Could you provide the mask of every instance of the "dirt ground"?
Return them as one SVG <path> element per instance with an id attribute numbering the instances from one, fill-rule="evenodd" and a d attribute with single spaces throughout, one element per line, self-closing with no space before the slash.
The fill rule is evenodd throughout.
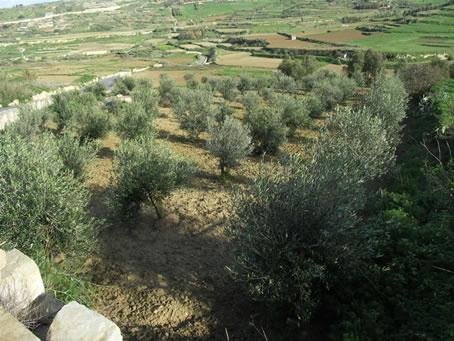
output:
<path id="1" fill-rule="evenodd" d="M 305 35 L 306 37 L 323 41 L 334 43 L 341 43 L 356 40 L 366 39 L 375 36 L 381 35 L 384 33 L 374 33 L 370 35 L 363 35 L 361 31 L 354 29 L 350 29 L 346 30 L 333 32 L 328 32 L 321 34 L 309 35 Z"/>
<path id="2" fill-rule="evenodd" d="M 178 122 L 167 108 L 161 108 L 162 117 L 156 120 L 158 138 L 169 144 L 176 153 L 197 162 L 198 169 L 190 185 L 174 192 L 163 204 L 164 218 L 158 220 L 153 209 L 144 209 L 139 217 L 126 223 L 115 221 L 100 237 L 100 251 L 86 262 L 85 267 L 92 276 L 97 289 L 96 310 L 118 324 L 126 340 L 265 340 L 255 329 L 261 330 L 263 316 L 258 305 L 252 303 L 239 285 L 234 282 L 226 268 L 232 261 L 232 246 L 225 229 L 231 210 L 231 195 L 233 186 L 241 186 L 258 173 L 260 157 L 251 157 L 244 161 L 238 169 L 232 171 L 232 177 L 226 180 L 220 179 L 216 160 L 206 151 L 206 136 L 202 135 L 198 140 L 190 140 L 178 126 Z M 97 216 L 104 217 L 108 214 L 103 200 L 111 173 L 113 153 L 120 141 L 112 132 L 103 142 L 99 155 L 89 171 L 87 182 L 94 194 L 93 211 Z"/>
<path id="3" fill-rule="evenodd" d="M 282 35 L 278 34 L 252 34 L 245 37 L 249 39 L 262 39 L 268 41 L 270 44 L 266 47 L 275 48 L 296 48 L 294 49 L 303 48 L 319 48 L 321 45 L 313 43 L 299 40 L 292 40 Z"/>
<path id="4" fill-rule="evenodd" d="M 271 58 L 257 57 L 253 56 L 248 52 L 235 52 L 233 53 L 226 54 L 218 57 L 216 63 L 220 65 L 241 66 L 245 66 L 260 67 L 267 68 L 276 69 L 282 61 L 282 59 L 276 58 Z"/>

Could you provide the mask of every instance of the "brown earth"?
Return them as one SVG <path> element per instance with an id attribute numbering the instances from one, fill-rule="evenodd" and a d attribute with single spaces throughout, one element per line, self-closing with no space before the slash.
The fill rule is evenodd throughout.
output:
<path id="1" fill-rule="evenodd" d="M 97 290 L 96 310 L 118 324 L 126 340 L 265 340 L 260 334 L 264 319 L 264 311 L 257 303 L 253 304 L 239 285 L 233 281 L 226 268 L 232 263 L 232 244 L 225 229 L 232 210 L 231 197 L 234 186 L 243 186 L 258 174 L 261 157 L 248 157 L 238 169 L 232 170 L 230 179 L 220 180 L 216 159 L 209 154 L 205 148 L 207 135 L 203 134 L 197 140 L 189 140 L 168 108 L 160 108 L 161 117 L 155 120 L 159 140 L 164 141 L 178 154 L 194 161 L 198 169 L 190 185 L 173 193 L 161 206 L 166 215 L 160 220 L 151 208 L 145 208 L 137 218 L 126 223 L 115 221 L 100 236 L 100 251 L 86 262 L 85 267 L 92 276 Z M 107 216 L 107 209 L 103 201 L 111 178 L 113 153 L 121 140 L 111 132 L 103 141 L 98 157 L 89 170 L 86 183 L 93 191 L 92 209 L 95 215 L 101 217 Z M 285 151 L 303 151 L 306 136 L 313 135 L 311 131 L 299 132 L 285 147 Z M 236 117 L 242 117 L 241 104 L 232 103 Z M 268 337 L 274 334 L 264 327 Z M 272 160 L 267 157 L 264 161 Z"/>
<path id="2" fill-rule="evenodd" d="M 276 69 L 282 61 L 282 59 L 276 58 L 271 58 L 257 57 L 253 56 L 248 52 L 234 52 L 217 57 L 216 63 L 220 65 L 241 66 L 245 66 L 260 67 L 267 68 Z"/>
<path id="3" fill-rule="evenodd" d="M 307 38 L 315 39 L 333 43 L 341 43 L 356 40 L 366 39 L 374 36 L 378 36 L 384 33 L 376 33 L 369 35 L 363 35 L 361 31 L 354 29 L 347 29 L 347 30 L 332 32 L 328 32 L 321 34 L 317 34 L 308 36 L 306 35 Z"/>
<path id="4" fill-rule="evenodd" d="M 268 41 L 270 44 L 266 47 L 275 48 L 293 48 L 297 49 L 302 48 L 318 48 L 319 44 L 297 40 L 292 40 L 282 35 L 278 34 L 252 34 L 245 37 L 251 39 L 262 39 Z"/>

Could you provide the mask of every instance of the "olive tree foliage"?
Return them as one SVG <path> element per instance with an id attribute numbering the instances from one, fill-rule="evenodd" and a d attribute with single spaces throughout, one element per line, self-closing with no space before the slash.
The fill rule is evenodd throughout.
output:
<path id="1" fill-rule="evenodd" d="M 116 131 L 119 136 L 123 139 L 134 139 L 140 136 L 146 136 L 150 134 L 154 131 L 153 119 L 155 112 L 149 113 L 143 103 L 139 101 L 133 101 L 133 102 L 124 104 L 120 113 L 116 126 Z"/>
<path id="2" fill-rule="evenodd" d="M 158 89 L 161 104 L 167 104 L 167 105 L 171 103 L 173 99 L 175 91 L 175 82 L 166 74 L 161 74 L 160 77 L 160 81 Z"/>
<path id="3" fill-rule="evenodd" d="M 52 105 L 49 107 L 54 114 L 53 119 L 57 125 L 57 130 L 61 131 L 70 123 L 74 116 L 83 105 L 90 106 L 95 105 L 95 97 L 87 94 L 83 94 L 76 90 L 74 91 L 59 93 L 52 95 Z"/>
<path id="4" fill-rule="evenodd" d="M 298 89 L 298 85 L 295 79 L 287 75 L 280 71 L 273 73 L 272 79 L 273 87 L 273 88 L 288 93 L 295 93 Z"/>
<path id="5" fill-rule="evenodd" d="M 438 59 L 435 59 L 429 63 L 417 64 L 411 64 L 399 71 L 398 75 L 404 84 L 408 94 L 414 98 L 419 98 L 428 93 L 432 86 L 449 76 L 449 70 L 447 61 L 442 61 Z"/>
<path id="6" fill-rule="evenodd" d="M 70 130 L 78 135 L 81 141 L 97 139 L 105 136 L 110 128 L 110 118 L 101 108 L 97 101 L 95 96 L 91 92 L 82 93 L 78 91 L 72 91 L 53 95 L 53 103 L 50 108 L 54 113 L 53 118 L 57 125 L 57 130 L 61 132 L 64 129 Z"/>
<path id="7" fill-rule="evenodd" d="M 241 104 L 245 107 L 247 113 L 249 113 L 259 108 L 262 101 L 261 97 L 255 93 L 251 92 L 248 92 L 241 96 L 239 100 Z"/>
<path id="8" fill-rule="evenodd" d="M 45 129 L 45 124 L 49 116 L 47 109 L 37 109 L 29 105 L 24 105 L 19 108 L 19 112 L 18 119 L 11 123 L 6 126 L 6 130 L 12 135 L 21 137 L 25 139 L 30 138 L 42 133 Z"/>
<path id="9" fill-rule="evenodd" d="M 384 58 L 382 52 L 377 51 L 370 49 L 365 52 L 364 58 L 364 64 L 362 70 L 367 83 L 369 84 L 374 79 L 383 71 L 384 67 Z"/>
<path id="10" fill-rule="evenodd" d="M 211 91 L 200 89 L 181 89 L 175 93 L 174 99 L 172 105 L 172 109 L 180 123 L 180 127 L 188 133 L 191 138 L 195 138 L 199 136 L 199 134 L 207 130 L 209 121 L 213 120 L 216 114 L 216 108 L 213 104 L 213 95 Z"/>
<path id="11" fill-rule="evenodd" d="M 82 177 L 88 165 L 96 156 L 99 147 L 92 141 L 87 141 L 81 144 L 79 140 L 66 132 L 59 136 L 57 141 L 59 154 L 64 164 L 64 169 L 68 172 L 72 172 L 74 177 L 77 178 Z"/>
<path id="12" fill-rule="evenodd" d="M 277 69 L 286 75 L 291 77 L 298 81 L 303 79 L 306 76 L 314 72 L 319 68 L 319 64 L 314 56 L 304 56 L 302 60 L 293 60 L 289 58 L 284 59 Z"/>
<path id="13" fill-rule="evenodd" d="M 303 323 L 309 321 L 318 304 L 327 294 L 331 286 L 342 283 L 343 272 L 355 273 L 359 259 L 367 255 L 366 241 L 361 231 L 358 212 L 364 207 L 366 200 L 365 184 L 388 171 L 394 158 L 395 146 L 388 141 L 386 126 L 380 117 L 369 114 L 365 109 L 355 110 L 347 108 L 338 111 L 329 118 L 319 137 L 313 144 L 310 157 L 306 159 L 294 155 L 275 167 L 261 173 L 250 187 L 237 193 L 235 197 L 235 214 L 229 229 L 236 246 L 234 265 L 231 269 L 234 278 L 245 284 L 253 298 L 267 303 L 284 314 L 284 318 L 292 319 Z"/>
<path id="14" fill-rule="evenodd" d="M 297 129 L 307 128 L 311 126 L 312 122 L 310 118 L 307 104 L 305 98 L 297 98 L 292 96 L 286 95 L 278 95 L 273 98 L 269 104 L 269 106 L 275 110 L 280 112 L 283 122 L 288 129 L 287 132 L 287 136 L 293 136 Z"/>
<path id="15" fill-rule="evenodd" d="M 288 129 L 282 116 L 282 112 L 273 108 L 266 108 L 260 108 L 247 113 L 244 119 L 244 121 L 249 128 L 251 133 L 252 140 L 255 146 L 255 153 L 261 153 L 268 152 L 275 153 L 287 140 L 286 138 Z"/>
<path id="16" fill-rule="evenodd" d="M 142 138 L 135 140 L 124 140 L 115 154 L 114 168 L 112 182 L 108 194 L 108 204 L 113 214 L 121 219 L 129 219 L 135 217 L 144 205 L 153 205 L 159 218 L 163 216 L 159 207 L 160 203 L 176 188 L 186 183 L 193 172 L 193 166 L 182 158 L 177 156 L 165 145 L 148 138 Z"/>
<path id="17" fill-rule="evenodd" d="M 233 101 L 237 98 L 238 94 L 237 88 L 238 84 L 237 80 L 235 78 L 231 77 L 223 77 L 219 79 L 218 78 L 217 83 L 216 90 L 220 92 L 224 99 L 228 101 Z"/>
<path id="18" fill-rule="evenodd" d="M 131 97 L 133 102 L 140 103 L 143 107 L 147 115 L 154 118 L 158 116 L 159 112 L 158 111 L 158 105 L 160 101 L 158 93 L 150 86 L 144 87 L 138 86 L 132 93 Z"/>
<path id="19" fill-rule="evenodd" d="M 124 95 L 128 95 L 133 91 L 137 84 L 135 79 L 130 76 L 127 76 L 123 77 L 119 77 L 115 78 L 114 83 L 111 90 L 113 94 L 117 95 L 119 94 Z"/>
<path id="20" fill-rule="evenodd" d="M 93 140 L 102 138 L 106 136 L 110 129 L 111 125 L 110 118 L 108 114 L 104 111 L 103 111 L 98 103 L 97 103 L 90 107 L 87 105 L 82 105 L 73 117 L 69 127 L 71 131 L 75 132 L 82 142 L 89 140 Z"/>
<path id="21" fill-rule="evenodd" d="M 106 85 L 102 82 L 98 82 L 91 84 L 86 87 L 85 87 L 84 91 L 87 92 L 93 93 L 97 100 L 102 100 L 106 95 Z"/>
<path id="22" fill-rule="evenodd" d="M 210 139 L 207 142 L 207 148 L 213 155 L 219 159 L 219 167 L 222 175 L 228 173 L 228 169 L 236 167 L 239 163 L 238 161 L 244 158 L 252 152 L 251 139 L 248 129 L 243 127 L 239 121 L 231 116 L 227 116 L 223 122 L 216 126 L 212 125 L 209 128 Z"/>
<path id="23" fill-rule="evenodd" d="M 404 86 L 398 77 L 388 77 L 383 74 L 379 74 L 372 83 L 370 91 L 362 98 L 362 104 L 369 114 L 380 118 L 385 126 L 388 142 L 395 147 L 399 144 L 401 139 L 400 132 L 402 128 L 402 122 L 406 114 L 408 100 L 408 96 Z"/>
<path id="24" fill-rule="evenodd" d="M 96 245 L 96 236 L 101 224 L 88 216 L 88 206 L 90 195 L 79 180 L 75 179 L 73 172 L 68 172 L 60 153 L 59 143 L 56 137 L 49 133 L 43 133 L 31 139 L 24 140 L 20 137 L 9 134 L 0 135 L 0 242 L 3 248 L 16 248 L 32 257 L 39 257 L 44 253 L 48 258 L 63 251 L 67 256 L 78 257 L 90 252 Z"/>

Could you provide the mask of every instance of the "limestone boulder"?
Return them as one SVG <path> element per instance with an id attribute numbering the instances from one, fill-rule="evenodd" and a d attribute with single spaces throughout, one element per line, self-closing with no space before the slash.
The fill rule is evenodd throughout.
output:
<path id="1" fill-rule="evenodd" d="M 0 253 L 0 300 L 5 305 L 9 311 L 20 311 L 28 307 L 38 296 L 42 295 L 45 291 L 40 272 L 38 267 L 33 260 L 17 250 L 6 251 Z"/>
<path id="2" fill-rule="evenodd" d="M 0 306 L 0 340 L 19 341 L 40 341 L 35 335 L 28 330 L 25 326 L 9 313 L 7 312 Z"/>
<path id="3" fill-rule="evenodd" d="M 122 341 L 121 332 L 117 325 L 98 313 L 89 309 L 82 305 L 76 302 L 71 302 L 63 307 L 56 315 L 49 329 L 46 340 L 49 341 Z"/>

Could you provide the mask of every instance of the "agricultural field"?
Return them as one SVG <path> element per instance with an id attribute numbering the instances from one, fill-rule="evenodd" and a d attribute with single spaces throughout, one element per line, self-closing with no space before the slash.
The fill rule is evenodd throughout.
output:
<path id="1" fill-rule="evenodd" d="M 428 83 L 438 81 L 451 72 L 454 55 L 454 6 L 446 0 L 370 1 L 283 0 L 190 1 L 118 0 L 71 0 L 0 9 L 0 103 L 4 110 L 30 101 L 33 95 L 73 85 L 83 90 L 53 96 L 68 105 L 53 106 L 42 116 L 31 119 L 36 129 L 12 128 L 15 135 L 46 133 L 47 144 L 62 154 L 69 139 L 92 157 L 84 166 L 83 176 L 70 183 L 89 196 L 86 215 L 102 224 L 95 248 L 75 269 L 63 253 L 62 264 L 54 262 L 54 255 L 43 262 L 52 276 L 61 271 L 59 281 L 46 274 L 51 289 L 63 300 L 79 299 L 119 325 L 125 340 L 339 340 L 358 340 L 367 332 L 378 340 L 401 321 L 392 314 L 401 309 L 407 312 L 402 339 L 425 335 L 418 329 L 425 311 L 420 305 L 415 316 L 409 307 L 419 300 L 407 292 L 406 271 L 417 274 L 432 267 L 425 263 L 417 268 L 419 254 L 408 251 L 410 235 L 425 241 L 429 234 L 444 238 L 448 232 L 432 233 L 433 227 L 454 221 L 448 208 L 427 207 L 443 201 L 423 185 L 414 187 L 381 169 L 369 177 L 356 170 L 363 166 L 357 155 L 368 156 L 373 167 L 364 167 L 364 174 L 394 161 L 397 146 L 380 161 L 372 155 L 387 143 L 398 142 L 408 100 L 403 83 L 395 78 L 379 78 L 407 70 L 407 81 L 414 89 L 404 144 L 399 153 L 397 173 L 411 163 L 411 170 L 402 174 L 425 184 L 423 157 L 412 149 L 420 146 L 423 127 L 429 129 L 437 117 L 419 115 L 419 98 L 429 94 L 431 87 L 413 83 L 412 66 Z M 177 186 L 156 201 L 144 195 L 149 204 L 129 203 L 125 210 L 139 208 L 133 217 L 119 217 L 112 202 L 113 190 L 121 182 L 118 170 L 122 147 L 137 151 L 151 141 L 170 148 L 169 169 L 155 171 L 154 175 L 175 172 L 155 183 L 155 187 L 180 176 L 178 172 L 186 166 L 193 171 L 184 186 Z M 222 159 L 213 150 L 215 132 L 229 121 L 248 144 L 239 162 L 225 173 Z M 332 136 L 349 124 L 356 133 L 344 138 L 363 138 L 350 155 L 332 167 L 335 171 L 316 166 L 351 151 L 342 144 L 327 146 L 322 160 L 313 155 Z M 434 288 L 433 297 L 441 307 L 449 291 L 441 283 L 451 283 L 452 269 L 440 255 L 436 265 L 446 271 L 423 284 L 409 279 L 418 295 Z M 380 251 L 372 257 L 366 247 L 361 255 L 348 252 L 357 245 L 345 242 L 345 230 L 361 243 L 363 228 L 368 229 L 372 247 L 405 251 L 386 260 Z M 283 230 L 268 231 L 273 237 L 239 238 L 234 225 L 243 226 L 240 217 L 249 224 L 264 224 L 265 216 Z M 326 223 L 332 230 L 300 236 L 280 222 L 295 215 L 295 227 L 307 222 L 299 216 L 302 211 L 317 228 Z M 250 258 L 278 273 L 293 265 L 295 272 L 284 274 L 298 284 L 286 286 L 284 279 L 251 272 Z M 388 104 L 383 113 L 399 116 L 390 123 L 374 101 L 399 96 L 395 105 Z M 426 339 L 437 339 L 447 322 L 434 312 L 435 325 Z M 122 72 L 132 76 L 117 79 L 108 89 L 95 81 Z M 394 301 L 382 305 L 379 297 L 393 294 L 387 288 L 391 282 L 400 285 Z M 443 243 L 438 240 L 419 252 L 430 259 Z M 248 256 L 242 259 L 243 273 L 235 268 L 241 243 Z M 363 123 L 357 110 L 374 110 L 373 119 Z M 328 172 L 318 178 L 294 168 L 301 165 L 312 171 Z M 345 265 L 332 286 L 329 270 Z M 364 296 L 350 305 L 356 285 Z M 333 224 L 337 208 L 346 225 Z M 390 227 L 392 222 L 404 226 L 402 236 Z M 304 301 L 316 296 L 308 305 L 292 302 L 292 295 Z M 307 183 L 301 188 L 291 183 L 292 176 Z M 350 197 L 356 192 L 358 196 L 339 205 L 332 201 Z M 336 185 L 350 171 L 353 181 Z M 383 122 L 397 125 L 388 136 Z M 61 166 L 63 175 L 72 177 L 76 173 Z M 382 240 L 374 239 L 381 229 L 388 230 Z M 317 190 L 324 191 L 322 199 L 309 196 Z M 318 186 L 324 175 L 333 184 Z M 309 257 L 308 269 L 296 265 Z M 257 195 L 274 194 L 267 203 Z M 427 224 L 431 234 L 416 229 Z M 367 275 L 354 273 L 357 268 L 366 269 Z M 343 291 L 344 274 L 350 291 Z M 344 114 L 346 125 L 334 118 Z M 270 302 L 281 304 L 278 309 L 270 308 Z M 318 299 L 322 292 L 330 296 L 325 300 Z M 329 258 L 328 266 L 316 263 Z M 23 140 L 11 138 L 4 145 Z M 453 128 L 437 126 L 437 132 Z M 48 257 L 48 249 L 36 256 Z M 255 247 L 243 246 L 246 239 Z M 153 157 L 163 156 L 153 149 Z M 97 123 L 95 131 L 86 128 Z M 46 221 L 47 215 L 33 221 Z M 412 199 L 418 207 L 410 209 Z M 413 317 L 419 326 L 410 325 Z M 282 238 L 274 245 L 272 238 Z M 224 132 L 226 140 L 233 134 Z"/>

